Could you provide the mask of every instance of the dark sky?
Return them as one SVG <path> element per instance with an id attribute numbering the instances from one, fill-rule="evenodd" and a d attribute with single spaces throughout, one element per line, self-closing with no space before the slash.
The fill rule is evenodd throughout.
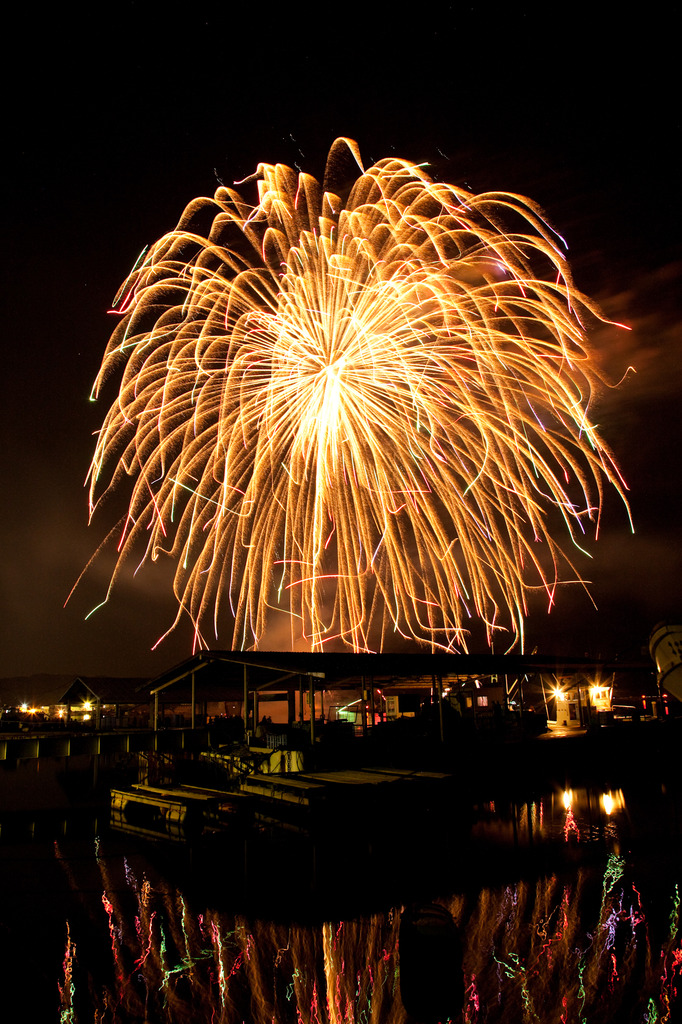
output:
<path id="1" fill-rule="evenodd" d="M 78 5 L 16 11 L 9 22 L 6 78 L 5 299 L 2 390 L 1 514 L 2 676 L 43 671 L 126 674 L 158 673 L 189 653 L 189 630 L 181 629 L 152 654 L 150 648 L 175 613 L 156 569 L 122 584 L 109 605 L 86 623 L 83 615 L 105 593 L 105 566 L 64 610 L 71 586 L 103 536 L 104 523 L 87 527 L 86 475 L 96 430 L 105 411 L 87 401 L 113 323 L 105 311 L 142 247 L 173 227 L 188 200 L 251 174 L 259 161 L 295 164 L 319 177 L 329 145 L 340 135 L 358 139 L 366 166 L 389 154 L 431 163 L 433 174 L 477 192 L 492 188 L 519 192 L 537 200 L 568 243 L 577 284 L 632 331 L 600 330 L 594 338 L 604 369 L 617 380 L 632 363 L 638 372 L 603 400 L 597 419 L 628 480 L 636 532 L 633 538 L 616 493 L 607 493 L 603 531 L 590 564 L 581 566 L 599 610 L 577 589 L 564 589 L 550 617 L 539 607 L 528 623 L 528 650 L 613 655 L 641 648 L 656 620 L 682 616 L 679 415 L 682 381 L 678 176 L 680 136 L 677 33 L 663 4 L 632 20 L 620 6 L 610 15 L 548 6 L 544 16 L 524 6 L 417 4 L 398 15 L 396 5 L 279 5 L 276 17 L 266 4 L 191 4 L 170 15 L 165 6 L 127 0 L 81 13 Z"/>

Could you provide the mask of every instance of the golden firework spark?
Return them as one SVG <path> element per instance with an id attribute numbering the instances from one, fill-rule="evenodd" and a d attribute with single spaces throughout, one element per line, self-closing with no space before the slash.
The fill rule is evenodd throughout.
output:
<path id="1" fill-rule="evenodd" d="M 590 420 L 589 405 L 597 378 L 586 347 L 583 314 L 597 310 L 573 288 L 560 243 L 530 200 L 504 192 L 479 195 L 430 179 L 421 166 L 386 158 L 364 172 L 355 142 L 340 138 L 330 151 L 324 185 L 283 165 L 259 165 L 255 205 L 229 187 L 190 203 L 177 226 L 139 259 L 113 305 L 122 318 L 109 343 L 94 391 L 113 373 L 122 373 L 119 394 L 103 422 L 91 468 L 91 513 L 106 492 L 130 484 L 129 510 L 118 530 L 118 559 L 112 585 L 126 556 L 142 541 L 145 561 L 166 552 L 177 562 L 173 586 L 180 610 L 191 617 L 198 645 L 229 622 L 234 648 L 258 647 L 273 608 L 290 616 L 292 643 L 320 650 L 334 640 L 357 650 L 385 649 L 394 633 L 449 650 L 465 647 L 467 620 L 484 620 L 490 640 L 497 629 L 511 629 L 511 643 L 522 640 L 527 590 L 544 586 L 550 601 L 568 563 L 555 538 L 557 511 L 575 543 L 590 519 L 597 524 L 605 481 L 624 493 L 616 467 Z M 350 191 L 334 186 L 352 157 L 357 166 Z"/>

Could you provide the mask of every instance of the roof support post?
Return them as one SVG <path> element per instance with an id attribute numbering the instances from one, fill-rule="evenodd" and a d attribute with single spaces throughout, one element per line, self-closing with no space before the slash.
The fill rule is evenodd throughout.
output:
<path id="1" fill-rule="evenodd" d="M 584 714 L 581 699 L 580 687 L 580 683 L 578 680 L 577 688 L 578 718 L 579 724 L 581 727 L 590 723 L 586 720 L 587 716 Z"/>
<path id="2" fill-rule="evenodd" d="M 444 727 L 443 704 L 442 681 L 442 677 L 439 675 L 434 675 L 433 678 L 434 686 L 436 690 L 439 716 L 439 728 L 440 742 L 444 743 Z"/>
<path id="3" fill-rule="evenodd" d="M 309 675 L 310 697 L 310 737 L 311 745 L 314 745 L 315 739 L 315 700 L 314 675 Z"/>
<path id="4" fill-rule="evenodd" d="M 249 733 L 248 728 L 248 670 L 245 663 L 243 666 L 243 702 L 244 736 L 247 741 Z"/>
<path id="5" fill-rule="evenodd" d="M 360 702 L 362 735 L 364 739 L 367 737 L 367 708 L 368 692 L 367 687 L 366 678 L 363 674 L 361 681 L 362 689 L 362 698 Z"/>
<path id="6" fill-rule="evenodd" d="M 153 724 L 153 730 L 156 732 L 158 729 L 159 707 L 159 694 L 157 690 L 154 695 L 154 701 Z"/>
<path id="7" fill-rule="evenodd" d="M 196 724 L 195 719 L 196 706 L 195 689 L 195 673 L 196 672 L 192 671 L 191 676 L 191 728 L 194 729 Z"/>
<path id="8" fill-rule="evenodd" d="M 370 726 L 372 733 L 375 723 L 375 699 L 374 676 L 369 676 L 369 708 Z"/>

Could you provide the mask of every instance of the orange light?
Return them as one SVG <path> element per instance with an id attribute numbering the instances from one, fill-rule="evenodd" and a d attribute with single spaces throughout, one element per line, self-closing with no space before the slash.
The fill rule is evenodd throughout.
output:
<path id="1" fill-rule="evenodd" d="M 625 804 L 622 790 L 619 789 L 614 791 L 608 791 L 601 795 L 600 802 L 606 815 L 609 816 L 616 812 L 624 809 Z"/>

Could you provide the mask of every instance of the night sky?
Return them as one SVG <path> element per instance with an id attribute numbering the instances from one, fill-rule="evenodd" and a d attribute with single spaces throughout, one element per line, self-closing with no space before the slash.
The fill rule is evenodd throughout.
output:
<path id="1" fill-rule="evenodd" d="M 259 161 L 282 162 L 321 176 L 332 140 L 343 135 L 357 139 L 366 166 L 390 154 L 430 164 L 432 175 L 477 191 L 501 189 L 531 196 L 567 241 L 576 284 L 631 332 L 602 327 L 592 336 L 601 366 L 615 381 L 633 364 L 638 372 L 602 398 L 595 418 L 617 457 L 630 490 L 635 536 L 616 492 L 607 492 L 602 532 L 591 561 L 578 563 L 599 610 L 578 587 L 563 589 L 550 616 L 538 605 L 528 623 L 528 651 L 612 656 L 638 652 L 657 620 L 682 618 L 679 413 L 682 388 L 679 191 L 680 113 L 676 30 L 664 5 L 646 7 L 646 24 L 614 6 L 613 18 L 548 5 L 544 16 L 527 7 L 447 4 L 413 5 L 400 15 L 396 5 L 280 5 L 274 16 L 268 4 L 190 4 L 169 15 L 166 6 L 125 1 L 80 12 L 76 5 L 14 11 L 6 34 L 5 129 L 5 298 L 2 389 L 1 514 L 2 676 L 47 672 L 95 674 L 157 674 L 192 652 L 190 629 L 182 626 L 152 654 L 151 647 L 176 614 L 163 569 L 153 568 L 122 584 L 108 605 L 85 623 L 84 616 L 106 593 L 107 564 L 97 569 L 64 610 L 65 597 L 108 528 L 103 520 L 88 527 L 84 485 L 97 427 L 106 410 L 87 401 L 113 322 L 106 310 L 141 249 L 174 226 L 187 201 L 251 174 Z"/>

